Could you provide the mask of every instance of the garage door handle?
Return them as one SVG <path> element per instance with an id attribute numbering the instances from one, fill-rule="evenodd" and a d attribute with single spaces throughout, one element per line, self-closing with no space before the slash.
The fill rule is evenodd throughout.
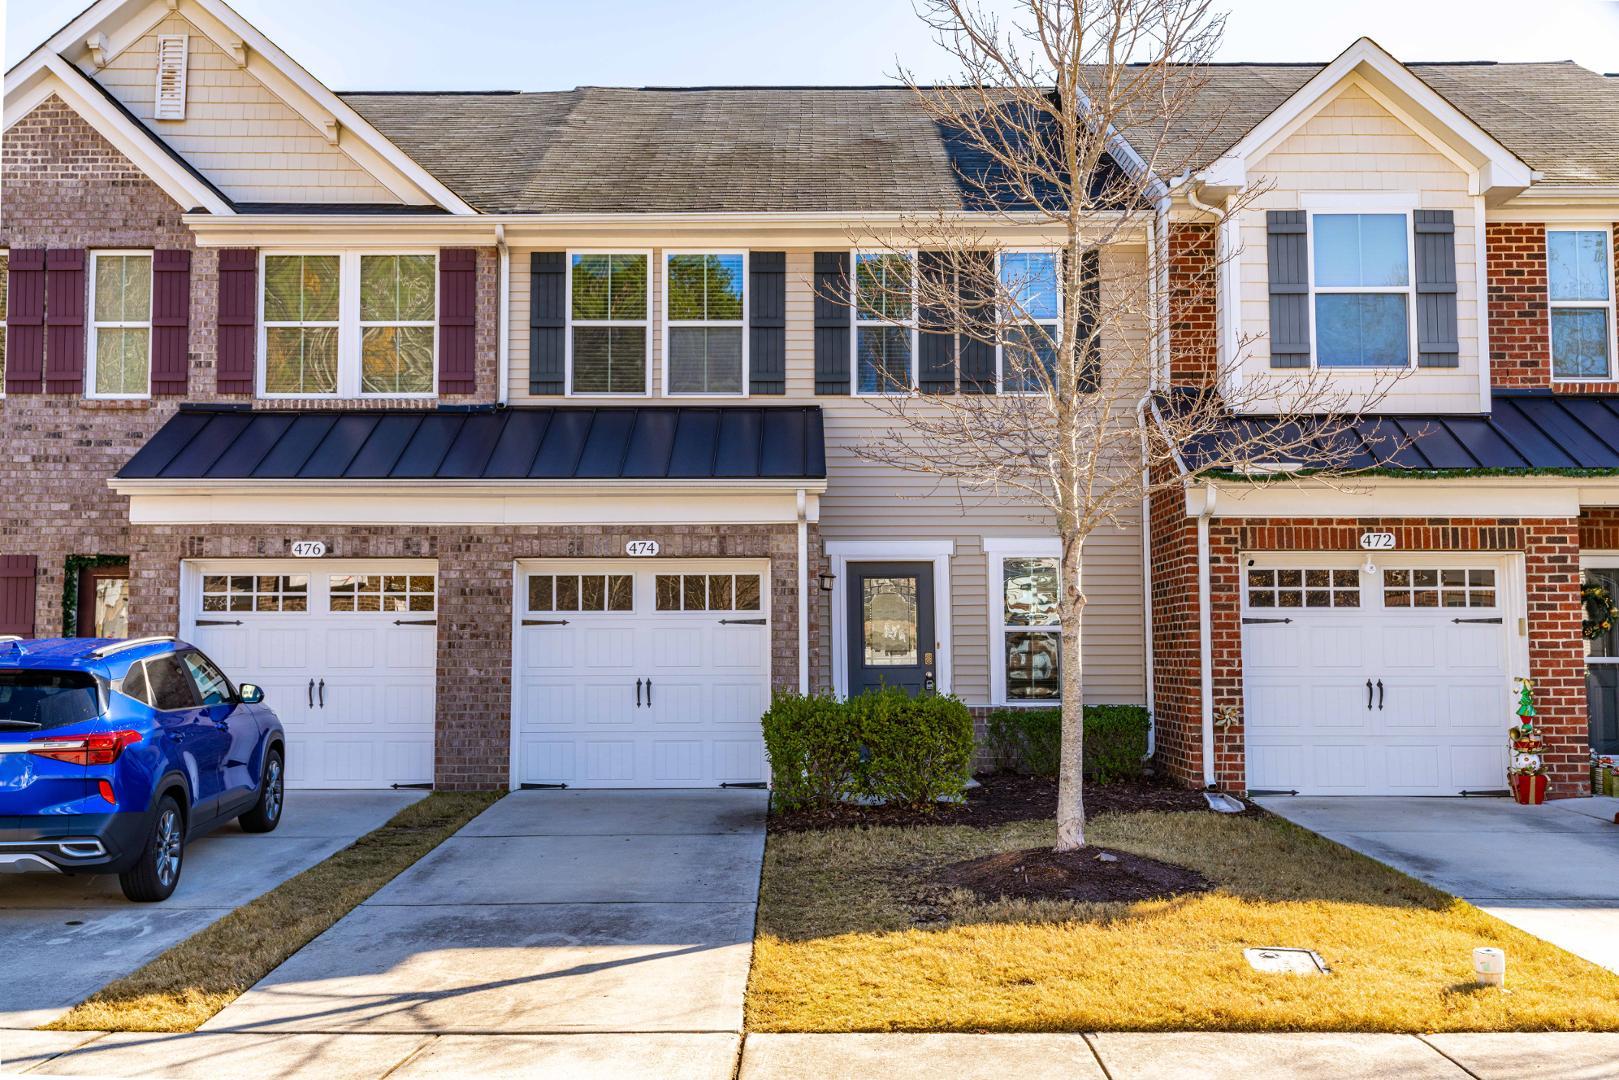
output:
<path id="1" fill-rule="evenodd" d="M 1380 712 L 1383 709 L 1384 699 L 1384 687 L 1380 678 L 1377 682 L 1378 702 L 1378 708 Z"/>
<path id="2" fill-rule="evenodd" d="M 648 677 L 646 680 L 646 701 L 649 708 L 652 706 L 652 680 Z"/>
<path id="3" fill-rule="evenodd" d="M 642 702 L 641 703 L 642 684 L 643 680 L 639 678 L 636 681 L 636 707 L 640 709 Z"/>
<path id="4" fill-rule="evenodd" d="M 1368 695 L 1367 706 L 1366 705 L 1368 711 L 1372 710 L 1373 698 L 1373 684 L 1371 679 L 1368 679 L 1366 683 Z"/>
<path id="5" fill-rule="evenodd" d="M 324 709 L 324 679 L 321 678 L 318 685 L 319 703 L 320 708 Z"/>
<path id="6" fill-rule="evenodd" d="M 314 706 L 314 689 L 315 681 L 312 677 L 309 682 L 308 687 L 308 707 L 312 709 Z"/>

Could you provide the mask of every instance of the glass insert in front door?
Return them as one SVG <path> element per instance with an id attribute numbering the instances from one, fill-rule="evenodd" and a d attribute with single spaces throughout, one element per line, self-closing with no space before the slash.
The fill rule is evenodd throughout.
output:
<path id="1" fill-rule="evenodd" d="M 1586 640 L 1588 709 L 1592 752 L 1604 755 L 1619 754 L 1619 626 Z M 1586 568 L 1584 579 L 1586 583 L 1604 585 L 1612 596 L 1619 597 L 1619 566 Z"/>
<path id="2" fill-rule="evenodd" d="M 857 563 L 848 565 L 848 587 L 849 693 L 885 686 L 898 686 L 912 693 L 934 689 L 936 671 L 931 563 Z"/>

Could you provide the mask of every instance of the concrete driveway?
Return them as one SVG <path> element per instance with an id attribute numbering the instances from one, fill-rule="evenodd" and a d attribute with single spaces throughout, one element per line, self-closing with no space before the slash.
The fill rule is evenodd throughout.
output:
<path id="1" fill-rule="evenodd" d="M 1508 799 L 1270 797 L 1256 800 L 1268 810 L 1466 900 L 1498 918 L 1575 954 L 1619 972 L 1619 826 L 1613 823 L 1619 799 L 1567 799 L 1536 807 L 1520 806 Z"/>
<path id="2" fill-rule="evenodd" d="M 426 794 L 418 791 L 289 791 L 284 820 L 275 833 L 247 835 L 234 822 L 195 842 L 188 850 L 180 884 L 167 902 L 135 905 L 124 898 L 114 876 L 0 875 L 0 941 L 4 941 L 5 978 L 0 978 L 0 1029 L 33 1027 L 53 1019 L 107 983 L 138 968 L 164 950 L 352 842 Z"/>

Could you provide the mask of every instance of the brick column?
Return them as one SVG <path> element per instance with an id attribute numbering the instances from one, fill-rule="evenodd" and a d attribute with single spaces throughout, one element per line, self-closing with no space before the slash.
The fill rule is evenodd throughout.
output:
<path id="1" fill-rule="evenodd" d="M 1579 532 L 1577 520 L 1526 520 L 1526 591 L 1531 675 L 1538 718 L 1546 743 L 1543 758 L 1549 777 L 1549 797 L 1589 795 L 1589 725 L 1583 638 L 1581 634 L 1584 607 L 1580 597 Z"/>

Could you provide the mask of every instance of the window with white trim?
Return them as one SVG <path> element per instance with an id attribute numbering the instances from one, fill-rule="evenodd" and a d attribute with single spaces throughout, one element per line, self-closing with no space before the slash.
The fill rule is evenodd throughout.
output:
<path id="1" fill-rule="evenodd" d="M 1002 391 L 1012 393 L 1039 392 L 1055 382 L 1056 348 L 1061 326 L 1061 292 L 1057 270 L 1059 254 L 1053 251 L 1008 251 L 999 252 L 999 278 L 1008 308 L 1005 317 L 1008 328 L 1001 337 L 998 365 Z"/>
<path id="2" fill-rule="evenodd" d="M 150 373 L 152 258 L 150 251 L 92 251 L 89 356 L 90 396 L 100 398 L 143 398 L 150 393 Z"/>
<path id="3" fill-rule="evenodd" d="M 1614 375 L 1614 291 L 1612 287 L 1613 256 L 1609 228 L 1547 228 L 1548 290 L 1552 371 L 1554 379 L 1610 380 Z"/>
<path id="4" fill-rule="evenodd" d="M 261 253 L 259 372 L 260 391 L 266 397 L 429 397 L 437 391 L 437 254 L 433 252 L 352 252 Z"/>
<path id="5" fill-rule="evenodd" d="M 855 363 L 854 394 L 908 393 L 916 384 L 915 258 L 910 253 L 890 252 L 854 252 L 853 293 L 854 316 L 852 329 Z"/>
<path id="6" fill-rule="evenodd" d="M 664 339 L 664 393 L 670 395 L 744 395 L 747 386 L 746 255 L 742 252 L 707 253 L 666 252 L 664 263 L 665 334 Z"/>
<path id="7" fill-rule="evenodd" d="M 1318 367 L 1347 368 L 1410 367 L 1414 355 L 1412 321 L 1414 306 L 1410 215 L 1403 213 L 1310 213 L 1312 321 Z"/>
<path id="8" fill-rule="evenodd" d="M 1060 562 L 1053 543 L 1027 542 L 1025 547 L 987 544 L 990 576 L 990 620 L 992 632 L 992 696 L 996 704 L 1051 704 L 1061 700 L 1061 628 L 1059 612 Z"/>
<path id="9" fill-rule="evenodd" d="M 644 252 L 569 253 L 569 320 L 567 346 L 570 394 L 645 395 L 649 395 L 650 308 L 649 254 Z"/>

